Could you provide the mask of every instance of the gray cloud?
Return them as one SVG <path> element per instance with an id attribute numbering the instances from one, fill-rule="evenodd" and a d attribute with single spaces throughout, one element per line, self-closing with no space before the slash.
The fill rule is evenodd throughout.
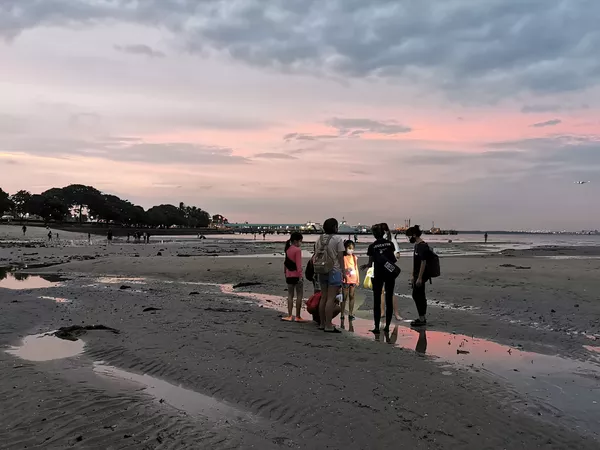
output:
<path id="1" fill-rule="evenodd" d="M 296 157 L 289 155 L 291 154 L 279 153 L 269 152 L 265 152 L 263 153 L 259 153 L 254 155 L 254 158 L 264 159 L 285 160 L 293 160 L 297 159 Z"/>
<path id="2" fill-rule="evenodd" d="M 125 53 L 137 55 L 142 55 L 147 56 L 151 58 L 163 58 L 166 56 L 163 52 L 156 50 L 149 46 L 144 44 L 133 44 L 129 45 L 114 45 L 115 50 Z"/>
<path id="3" fill-rule="evenodd" d="M 12 115 L 4 114 L 0 114 L 0 134 L 17 134 L 22 133 L 25 129 L 25 120 L 21 118 Z"/>
<path id="4" fill-rule="evenodd" d="M 585 104 L 582 104 L 578 106 L 574 106 L 554 104 L 533 104 L 531 105 L 525 105 L 521 108 L 521 112 L 525 114 L 545 113 L 552 112 L 568 112 L 572 111 L 585 109 L 589 109 L 589 105 Z"/>
<path id="5" fill-rule="evenodd" d="M 3 146 L 10 152 L 18 152 L 57 158 L 69 158 L 75 156 L 93 157 L 115 161 L 126 162 L 141 162 L 153 164 L 182 164 L 215 165 L 245 164 L 251 161 L 247 158 L 233 154 L 232 148 L 185 143 L 148 143 L 137 141 L 133 138 L 127 138 L 122 141 L 118 141 L 113 138 L 107 138 L 87 141 L 71 139 L 21 139 Z"/>
<path id="6" fill-rule="evenodd" d="M 169 28 L 190 52 L 218 51 L 252 65 L 298 72 L 329 73 L 351 77 L 402 77 L 432 85 L 452 93 L 469 92 L 476 95 L 464 98 L 499 96 L 524 90 L 540 93 L 565 92 L 599 85 L 600 64 L 596 49 L 600 47 L 600 35 L 597 31 L 597 19 L 600 15 L 600 3 L 595 0 L 566 1 L 562 0 L 491 0 L 476 2 L 461 0 L 425 0 L 419 1 L 375 0 L 371 1 L 331 0 L 326 3 L 316 0 L 289 1 L 273 0 L 261 2 L 254 0 L 222 1 L 216 0 L 149 0 L 142 2 L 127 0 L 100 1 L 92 0 L 4 0 L 0 5 L 0 35 L 12 39 L 25 30 L 41 26 L 70 26 L 110 20 Z"/>
<path id="7" fill-rule="evenodd" d="M 546 121 L 537 123 L 530 125 L 531 127 L 538 128 L 554 126 L 561 124 L 563 122 L 559 119 L 553 119 Z"/>
<path id="8" fill-rule="evenodd" d="M 387 135 L 389 136 L 398 134 L 412 132 L 411 128 L 398 123 L 394 121 L 387 121 L 383 122 L 364 118 L 332 118 L 325 122 L 326 125 L 336 129 L 337 135 L 317 135 L 295 132 L 286 134 L 282 137 L 286 142 L 295 141 L 314 141 L 343 138 L 360 138 L 364 133 Z"/>
<path id="9" fill-rule="evenodd" d="M 302 141 L 314 141 L 324 139 L 335 139 L 339 137 L 338 135 L 315 135 L 304 133 L 299 133 L 295 132 L 293 133 L 289 133 L 283 136 L 283 139 L 288 142 L 293 140 Z"/>
<path id="10" fill-rule="evenodd" d="M 354 118 L 332 118 L 325 123 L 328 125 L 337 129 L 340 136 L 358 136 L 364 133 L 368 133 L 388 135 L 392 135 L 411 132 L 412 128 L 399 124 L 394 121 L 382 122 L 369 119 Z"/>

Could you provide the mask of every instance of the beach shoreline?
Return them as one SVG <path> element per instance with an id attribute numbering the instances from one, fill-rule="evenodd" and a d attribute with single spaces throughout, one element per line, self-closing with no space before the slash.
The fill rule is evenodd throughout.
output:
<path id="1" fill-rule="evenodd" d="M 0 390 L 7 402 L 2 416 L 3 448 L 42 447 L 123 448 L 385 448 L 401 440 L 416 448 L 596 448 L 599 436 L 583 422 L 578 426 L 578 414 L 594 417 L 591 401 L 598 396 L 597 388 L 586 395 L 591 404 L 561 403 L 542 373 L 533 379 L 526 368 L 514 365 L 516 378 L 500 378 L 500 366 L 516 364 L 518 352 L 533 356 L 538 366 L 553 357 L 591 368 L 583 375 L 565 373 L 561 382 L 577 383 L 585 390 L 598 360 L 594 349 L 600 343 L 600 306 L 596 296 L 600 282 L 595 280 L 600 261 L 592 259 L 552 259 L 539 256 L 574 256 L 564 249 L 550 251 L 528 250 L 472 256 L 442 257 L 442 277 L 427 288 L 430 295 L 429 359 L 413 349 L 417 337 L 399 322 L 400 348 L 357 335 L 325 336 L 310 325 L 291 324 L 278 321 L 280 304 L 260 304 L 258 295 L 265 294 L 274 302 L 285 297 L 279 244 L 230 241 L 158 244 L 97 243 L 79 246 L 27 247 L 18 235 L 10 237 L 24 245 L 0 246 L 0 265 L 13 267 L 4 277 L 15 285 L 27 281 L 26 274 L 60 275 L 57 284 L 37 289 L 0 289 L 1 345 L 14 347 L 24 336 L 51 331 L 62 326 L 102 324 L 119 330 L 119 335 L 95 330 L 81 335 L 86 350 L 78 357 L 35 363 L 1 352 L 3 375 Z M 122 370 L 153 377 L 221 401 L 244 414 L 227 423 L 220 414 L 228 409 L 221 405 L 199 408 L 169 397 L 162 403 L 133 381 L 119 379 Z M 403 317 L 412 318 L 415 313 L 405 280 L 411 258 L 399 259 L 403 272 L 396 288 Z M 464 336 L 464 364 L 438 355 L 443 349 L 441 340 L 454 334 Z M 369 321 L 373 299 L 369 293 L 360 291 L 358 318 Z M 232 293 L 221 286 L 242 282 L 261 283 Z M 99 364 L 117 368 L 100 375 L 94 369 Z M 488 341 L 493 349 L 510 349 L 512 355 L 499 350 L 477 351 Z M 35 385 L 34 394 L 23 397 L 27 385 Z M 272 257 L 238 257 L 244 254 L 264 255 L 272 251 Z M 454 351 L 454 342 L 442 343 Z M 64 240 L 78 239 L 65 233 Z"/>

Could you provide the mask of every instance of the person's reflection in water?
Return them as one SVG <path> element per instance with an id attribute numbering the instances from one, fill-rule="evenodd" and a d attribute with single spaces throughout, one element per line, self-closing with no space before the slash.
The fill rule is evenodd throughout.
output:
<path id="1" fill-rule="evenodd" d="M 417 344 L 415 350 L 417 353 L 424 354 L 426 353 L 427 345 L 426 329 L 422 329 L 418 330 L 419 336 L 417 342 Z"/>
<path id="2" fill-rule="evenodd" d="M 349 321 L 349 326 L 348 331 L 353 333 L 354 331 L 354 321 Z"/>
<path id="3" fill-rule="evenodd" d="M 384 334 L 385 338 L 385 342 L 392 345 L 395 345 L 397 341 L 399 328 L 398 325 L 395 325 L 393 330 L 391 334 L 389 332 L 385 332 Z"/>

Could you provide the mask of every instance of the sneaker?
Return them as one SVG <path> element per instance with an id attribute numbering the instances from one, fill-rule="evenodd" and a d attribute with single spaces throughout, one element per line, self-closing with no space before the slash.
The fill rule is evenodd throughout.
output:
<path id="1" fill-rule="evenodd" d="M 422 327 L 427 325 L 427 321 L 425 320 L 421 321 L 420 319 L 416 319 L 410 323 L 411 327 Z"/>

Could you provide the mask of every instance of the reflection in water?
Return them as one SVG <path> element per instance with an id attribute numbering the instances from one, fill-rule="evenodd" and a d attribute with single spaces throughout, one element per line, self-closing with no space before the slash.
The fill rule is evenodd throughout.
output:
<path id="1" fill-rule="evenodd" d="M 48 296 L 40 296 L 39 298 L 41 299 L 54 301 L 56 303 L 69 303 L 72 301 L 70 300 L 65 298 Z"/>
<path id="2" fill-rule="evenodd" d="M 216 399 L 151 376 L 146 374 L 140 375 L 100 363 L 94 363 L 94 370 L 96 373 L 113 379 L 132 382 L 143 386 L 145 392 L 177 409 L 192 415 L 202 416 L 215 420 L 223 420 L 228 422 L 232 420 L 245 421 L 254 421 L 255 419 L 251 414 L 240 410 Z"/>
<path id="3" fill-rule="evenodd" d="M 383 335 L 386 343 L 402 348 L 413 349 L 420 354 L 427 354 L 466 368 L 473 371 L 496 375 L 510 383 L 520 392 L 555 408 L 566 422 L 574 417 L 571 426 L 598 436 L 597 424 L 600 420 L 600 390 L 597 383 L 600 378 L 600 366 L 592 361 L 583 362 L 560 357 L 529 352 L 470 336 L 431 330 L 415 330 L 403 325 L 397 325 L 389 336 Z M 265 307 L 285 312 L 285 299 L 280 296 L 234 291 L 231 285 L 214 285 L 219 287 L 223 293 L 256 300 Z M 350 323 L 349 332 L 373 340 L 372 321 L 358 318 Z M 382 342 L 382 335 L 374 337 L 376 341 Z"/>
<path id="4" fill-rule="evenodd" d="M 54 287 L 60 286 L 61 282 L 66 280 L 58 275 L 36 275 L 17 272 L 13 272 L 8 268 L 3 268 L 0 272 L 0 288 L 3 288 L 15 290 L 38 289 Z"/>
<path id="5" fill-rule="evenodd" d="M 425 354 L 427 349 L 427 341 L 426 330 L 422 329 L 418 331 L 419 335 L 417 342 L 417 344 L 415 350 L 418 353 Z"/>
<path id="6" fill-rule="evenodd" d="M 39 362 L 66 358 L 75 356 L 81 354 L 84 349 L 84 342 L 80 340 L 70 341 L 58 338 L 50 333 L 35 335 L 25 337 L 19 346 L 11 348 L 6 352 L 22 359 Z"/>

